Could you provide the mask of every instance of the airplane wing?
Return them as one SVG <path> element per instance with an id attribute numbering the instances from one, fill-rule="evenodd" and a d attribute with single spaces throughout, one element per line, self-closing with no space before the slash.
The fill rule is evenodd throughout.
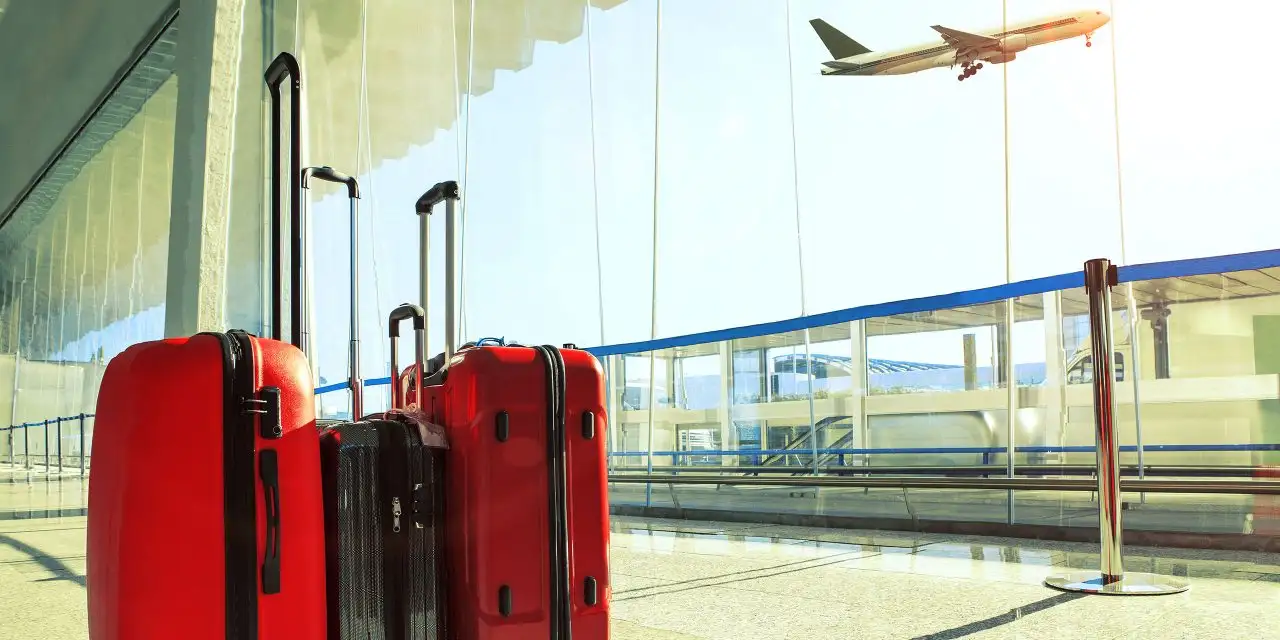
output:
<path id="1" fill-rule="evenodd" d="M 994 46 L 998 46 L 1000 42 L 998 39 L 948 28 L 938 25 L 933 25 L 931 28 L 941 34 L 943 39 L 950 45 L 957 49 L 970 49 Z"/>

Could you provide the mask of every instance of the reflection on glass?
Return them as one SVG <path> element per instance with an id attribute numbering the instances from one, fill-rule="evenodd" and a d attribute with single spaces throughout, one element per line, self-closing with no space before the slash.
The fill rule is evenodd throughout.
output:
<path id="1" fill-rule="evenodd" d="M 87 159 L 72 153 L 59 159 L 46 184 L 36 190 L 53 195 L 40 212 L 38 199 L 26 201 L 12 223 L 0 230 L 0 242 L 11 251 L 0 268 L 0 314 L 5 326 L 0 372 L 5 424 L 37 423 L 0 441 L 0 454 L 17 454 L 44 465 L 43 455 L 80 456 L 79 422 L 58 423 L 55 418 L 93 412 L 104 364 L 132 343 L 163 337 L 174 123 L 177 77 L 157 81 L 144 101 L 135 93 L 109 98 L 117 113 L 131 114 L 130 119 L 94 119 L 85 129 L 96 133 L 73 140 L 73 149 L 94 149 Z M 131 76 L 125 84 L 143 82 Z M 44 420 L 53 420 L 44 434 Z"/>

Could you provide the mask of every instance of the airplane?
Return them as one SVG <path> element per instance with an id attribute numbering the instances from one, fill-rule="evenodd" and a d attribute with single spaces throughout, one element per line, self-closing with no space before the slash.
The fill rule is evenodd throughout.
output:
<path id="1" fill-rule="evenodd" d="M 874 52 L 819 18 L 809 22 L 835 60 L 822 63 L 822 75 L 846 75 L 865 76 L 906 74 L 933 68 L 961 66 L 960 82 L 972 76 L 983 68 L 983 62 L 1001 64 L 1014 60 L 1017 54 L 1033 46 L 1084 36 L 1086 48 L 1092 46 L 1091 38 L 1095 30 L 1111 21 L 1104 11 L 1080 11 L 1072 13 L 1005 25 L 972 33 L 937 25 L 931 27 L 942 36 L 942 43 L 931 43 L 894 51 Z"/>

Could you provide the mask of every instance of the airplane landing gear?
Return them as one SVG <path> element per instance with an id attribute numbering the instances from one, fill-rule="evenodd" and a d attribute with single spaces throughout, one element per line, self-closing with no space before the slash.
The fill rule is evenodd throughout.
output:
<path id="1" fill-rule="evenodd" d="M 1085 46 L 1087 47 L 1091 47 L 1092 45 L 1091 39 L 1093 34 L 1092 33 L 1089 33 L 1085 34 L 1085 41 L 1086 39 Z"/>
<path id="2" fill-rule="evenodd" d="M 976 74 L 978 70 L 982 69 L 984 65 L 980 62 L 975 63 L 965 63 L 963 66 L 963 72 L 958 76 L 958 80 L 961 81 Z"/>

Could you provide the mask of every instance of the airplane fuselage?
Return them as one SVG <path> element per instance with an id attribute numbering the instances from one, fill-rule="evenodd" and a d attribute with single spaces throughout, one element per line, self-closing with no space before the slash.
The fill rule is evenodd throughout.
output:
<path id="1" fill-rule="evenodd" d="M 1094 11 L 1082 11 L 973 31 L 973 33 L 1001 41 L 999 45 L 972 49 L 958 48 L 942 40 L 891 51 L 877 51 L 841 59 L 823 66 L 822 75 L 857 75 L 862 76 L 907 74 L 934 68 L 947 67 L 981 61 L 998 64 L 1013 60 L 1019 52 L 1031 47 L 1090 34 L 1108 21 L 1107 15 Z M 833 63 L 841 68 L 831 68 Z"/>

